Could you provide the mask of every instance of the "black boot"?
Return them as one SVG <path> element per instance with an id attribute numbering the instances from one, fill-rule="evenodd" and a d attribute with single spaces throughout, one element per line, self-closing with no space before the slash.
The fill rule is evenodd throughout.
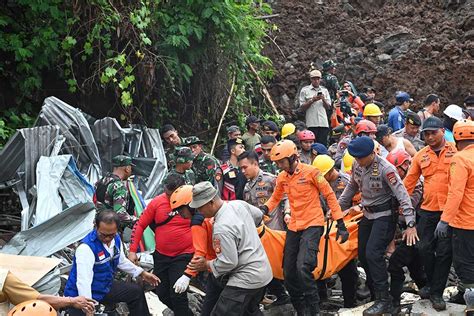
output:
<path id="1" fill-rule="evenodd" d="M 318 316 L 320 315 L 320 311 L 319 304 L 313 304 L 308 306 L 307 305 L 306 314 L 304 315 L 309 316 Z"/>
<path id="2" fill-rule="evenodd" d="M 464 292 L 458 290 L 458 293 L 454 295 L 449 298 L 449 302 L 452 303 L 464 305 L 466 305 L 466 303 L 464 299 Z"/>
<path id="3" fill-rule="evenodd" d="M 399 298 L 397 299 L 392 299 L 392 310 L 391 315 L 395 316 L 399 314 L 401 311 L 400 299 Z"/>
<path id="4" fill-rule="evenodd" d="M 376 299 L 373 305 L 363 311 L 363 315 L 366 316 L 381 315 L 385 313 L 391 314 L 392 310 L 392 302 L 390 297 L 388 291 L 383 291 L 381 292 L 377 292 L 375 293 L 376 297 Z"/>
<path id="5" fill-rule="evenodd" d="M 430 298 L 429 298 L 432 304 L 433 308 L 437 311 L 447 310 L 446 309 L 446 303 L 441 295 L 431 295 Z"/>
<path id="6" fill-rule="evenodd" d="M 419 295 L 421 299 L 428 299 L 430 296 L 430 288 L 429 286 L 425 286 L 420 289 L 419 288 L 418 295 Z"/>
<path id="7" fill-rule="evenodd" d="M 296 316 L 306 316 L 306 306 L 303 304 L 294 304 L 293 302 L 293 306 L 296 312 Z"/>

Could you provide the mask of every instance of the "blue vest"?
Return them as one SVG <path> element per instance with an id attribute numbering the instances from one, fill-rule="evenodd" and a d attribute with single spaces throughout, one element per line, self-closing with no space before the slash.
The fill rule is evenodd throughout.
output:
<path id="1" fill-rule="evenodd" d="M 92 298 L 100 302 L 111 289 L 113 279 L 119 262 L 121 242 L 120 238 L 118 234 L 114 237 L 115 242 L 114 251 L 114 255 L 111 257 L 109 253 L 101 242 L 97 237 L 97 232 L 95 229 L 87 235 L 82 241 L 82 243 L 88 245 L 94 254 L 95 258 L 95 261 L 93 269 L 93 280 L 91 286 Z M 72 267 L 64 292 L 64 296 L 77 297 L 78 295 L 77 282 L 77 271 L 76 258 L 74 258 Z"/>

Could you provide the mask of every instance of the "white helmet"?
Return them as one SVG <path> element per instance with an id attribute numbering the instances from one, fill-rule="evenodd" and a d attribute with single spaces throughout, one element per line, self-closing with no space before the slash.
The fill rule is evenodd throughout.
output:
<path id="1" fill-rule="evenodd" d="M 463 111 L 461 107 L 457 105 L 453 104 L 452 104 L 447 107 L 446 108 L 443 113 L 447 116 L 457 121 L 464 119 Z"/>

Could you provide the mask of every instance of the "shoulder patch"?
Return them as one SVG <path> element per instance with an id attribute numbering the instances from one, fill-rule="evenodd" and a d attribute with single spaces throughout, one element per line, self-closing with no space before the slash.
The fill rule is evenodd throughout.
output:
<path id="1" fill-rule="evenodd" d="M 451 162 L 450 167 L 450 171 L 449 169 L 450 173 L 450 176 L 453 176 L 454 174 L 455 169 L 456 165 L 456 162 Z"/>
<path id="2" fill-rule="evenodd" d="M 213 248 L 216 253 L 216 254 L 220 254 L 222 252 L 220 240 L 219 238 L 213 238 Z"/>
<path id="3" fill-rule="evenodd" d="M 396 177 L 395 172 L 390 172 L 389 174 L 388 172 L 386 176 L 388 181 L 391 185 L 395 185 L 397 181 Z"/>
<path id="4" fill-rule="evenodd" d="M 319 183 L 323 182 L 324 178 L 322 174 L 319 174 L 316 179 L 318 183 Z"/>

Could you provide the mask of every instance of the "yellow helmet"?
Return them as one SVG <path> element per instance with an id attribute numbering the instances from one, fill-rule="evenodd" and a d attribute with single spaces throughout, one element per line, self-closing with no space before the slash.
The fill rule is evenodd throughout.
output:
<path id="1" fill-rule="evenodd" d="M 345 173 L 349 173 L 351 172 L 353 163 L 355 159 L 352 155 L 351 156 L 347 150 L 346 150 L 344 154 L 342 159 L 344 167 L 344 171 Z"/>
<path id="2" fill-rule="evenodd" d="M 285 123 L 287 124 L 284 124 L 281 130 L 281 136 L 282 138 L 286 138 L 289 135 L 293 134 L 295 132 L 296 128 L 294 124 L 290 123 Z"/>
<path id="3" fill-rule="evenodd" d="M 363 114 L 364 117 L 371 116 L 381 116 L 383 115 L 380 109 L 376 104 L 370 103 L 366 105 L 364 109 Z"/>
<path id="4" fill-rule="evenodd" d="M 334 167 L 335 163 L 335 162 L 330 156 L 326 155 L 320 155 L 316 156 L 312 163 L 312 165 L 318 169 L 323 175 L 325 175 Z"/>

